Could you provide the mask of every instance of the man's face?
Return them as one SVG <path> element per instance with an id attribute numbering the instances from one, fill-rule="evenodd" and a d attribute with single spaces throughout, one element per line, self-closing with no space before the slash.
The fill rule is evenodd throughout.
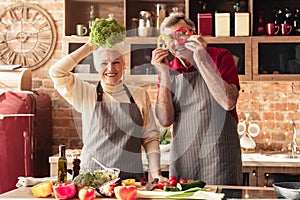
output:
<path id="1" fill-rule="evenodd" d="M 99 56 L 100 56 L 98 66 L 99 72 L 101 77 L 101 81 L 109 85 L 114 85 L 118 84 L 121 79 L 123 75 L 124 69 L 124 62 L 122 58 L 122 57 L 118 51 L 111 50 L 107 50 L 102 52 L 101 52 Z"/>
<path id="2" fill-rule="evenodd" d="M 165 34 L 170 36 L 171 40 L 170 48 L 170 52 L 176 57 L 179 58 L 182 63 L 185 67 L 189 67 L 193 62 L 192 62 L 193 56 L 192 52 L 185 47 L 184 43 L 177 41 L 174 36 L 174 33 L 178 30 L 183 27 L 187 27 L 188 26 L 184 20 L 180 20 L 178 23 L 170 27 L 165 29 Z"/>

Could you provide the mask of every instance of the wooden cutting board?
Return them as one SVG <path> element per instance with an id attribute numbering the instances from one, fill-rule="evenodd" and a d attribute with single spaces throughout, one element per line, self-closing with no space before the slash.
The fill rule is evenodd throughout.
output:
<path id="1" fill-rule="evenodd" d="M 176 192 L 167 192 L 163 190 L 156 189 L 152 191 L 147 191 L 144 186 L 136 185 L 138 188 L 137 194 L 136 198 L 155 199 L 163 199 L 167 197 L 168 196 L 175 194 L 179 194 L 184 193 L 184 191 Z M 217 186 L 205 186 L 205 188 L 203 188 L 209 192 L 214 193 L 218 192 L 217 191 Z M 187 199 L 196 199 L 191 197 L 192 198 L 184 198 Z M 182 199 L 181 197 L 180 199 Z"/>

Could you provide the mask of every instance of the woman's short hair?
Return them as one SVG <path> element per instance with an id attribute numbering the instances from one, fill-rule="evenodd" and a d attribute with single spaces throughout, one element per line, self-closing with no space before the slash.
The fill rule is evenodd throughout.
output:
<path id="1" fill-rule="evenodd" d="M 190 29 L 194 32 L 196 31 L 195 25 L 193 21 L 187 18 L 186 18 L 184 13 L 178 12 L 180 13 L 172 14 L 164 19 L 164 20 L 161 24 L 160 28 L 160 32 L 161 34 L 165 33 L 165 29 L 170 27 L 176 24 L 181 20 L 184 20 Z"/>
<path id="2" fill-rule="evenodd" d="M 125 62 L 124 55 L 122 55 L 121 49 L 114 47 L 116 48 L 106 48 L 98 47 L 97 49 L 93 51 L 93 56 L 94 66 L 97 72 L 98 71 L 99 73 L 100 69 L 100 63 L 101 65 L 100 60 L 104 59 L 102 57 L 102 53 L 106 52 L 107 51 L 111 51 L 115 52 L 115 57 L 113 59 L 121 58 L 122 61 L 125 66 Z"/>

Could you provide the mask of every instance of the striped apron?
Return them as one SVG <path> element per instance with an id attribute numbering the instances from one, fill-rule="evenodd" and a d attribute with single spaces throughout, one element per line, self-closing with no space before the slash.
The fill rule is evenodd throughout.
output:
<path id="1" fill-rule="evenodd" d="M 121 170 L 120 177 L 121 179 L 132 178 L 139 180 L 143 177 L 145 177 L 144 174 L 141 156 L 142 132 L 143 120 L 139 109 L 129 91 L 127 87 L 124 84 L 124 88 L 129 98 L 131 103 L 111 102 L 103 102 L 102 99 L 103 90 L 100 81 L 97 87 L 97 102 L 94 111 L 92 121 L 88 135 L 83 135 L 82 140 L 84 145 L 81 156 L 82 162 L 82 167 L 91 170 L 102 169 L 92 158 L 94 158 L 107 167 L 119 168 Z"/>
<path id="2" fill-rule="evenodd" d="M 171 88 L 173 95 L 173 102 L 175 114 L 175 120 L 173 124 L 173 136 L 170 161 L 170 175 L 174 175 L 179 178 L 194 179 L 204 180 L 207 184 L 234 185 L 238 185 L 242 184 L 242 166 L 240 145 L 237 130 L 237 123 L 230 113 L 223 109 L 214 99 L 211 95 L 204 80 L 199 72 L 192 72 L 178 75 L 171 75 Z"/>

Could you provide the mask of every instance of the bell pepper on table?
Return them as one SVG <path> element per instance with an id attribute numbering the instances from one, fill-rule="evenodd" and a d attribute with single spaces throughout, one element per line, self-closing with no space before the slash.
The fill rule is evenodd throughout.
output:
<path id="1" fill-rule="evenodd" d="M 137 187 L 135 186 L 118 186 L 114 188 L 115 195 L 118 200 L 134 200 L 137 194 Z"/>
<path id="2" fill-rule="evenodd" d="M 68 199 L 74 197 L 77 191 L 76 188 L 75 184 L 73 182 L 69 182 L 63 183 L 56 182 L 53 186 L 53 188 L 54 194 L 56 199 Z"/>
<path id="3" fill-rule="evenodd" d="M 42 182 L 35 185 L 31 188 L 32 193 L 36 198 L 47 197 L 52 194 L 53 190 L 53 185 L 52 181 L 44 181 L 46 182 Z"/>

